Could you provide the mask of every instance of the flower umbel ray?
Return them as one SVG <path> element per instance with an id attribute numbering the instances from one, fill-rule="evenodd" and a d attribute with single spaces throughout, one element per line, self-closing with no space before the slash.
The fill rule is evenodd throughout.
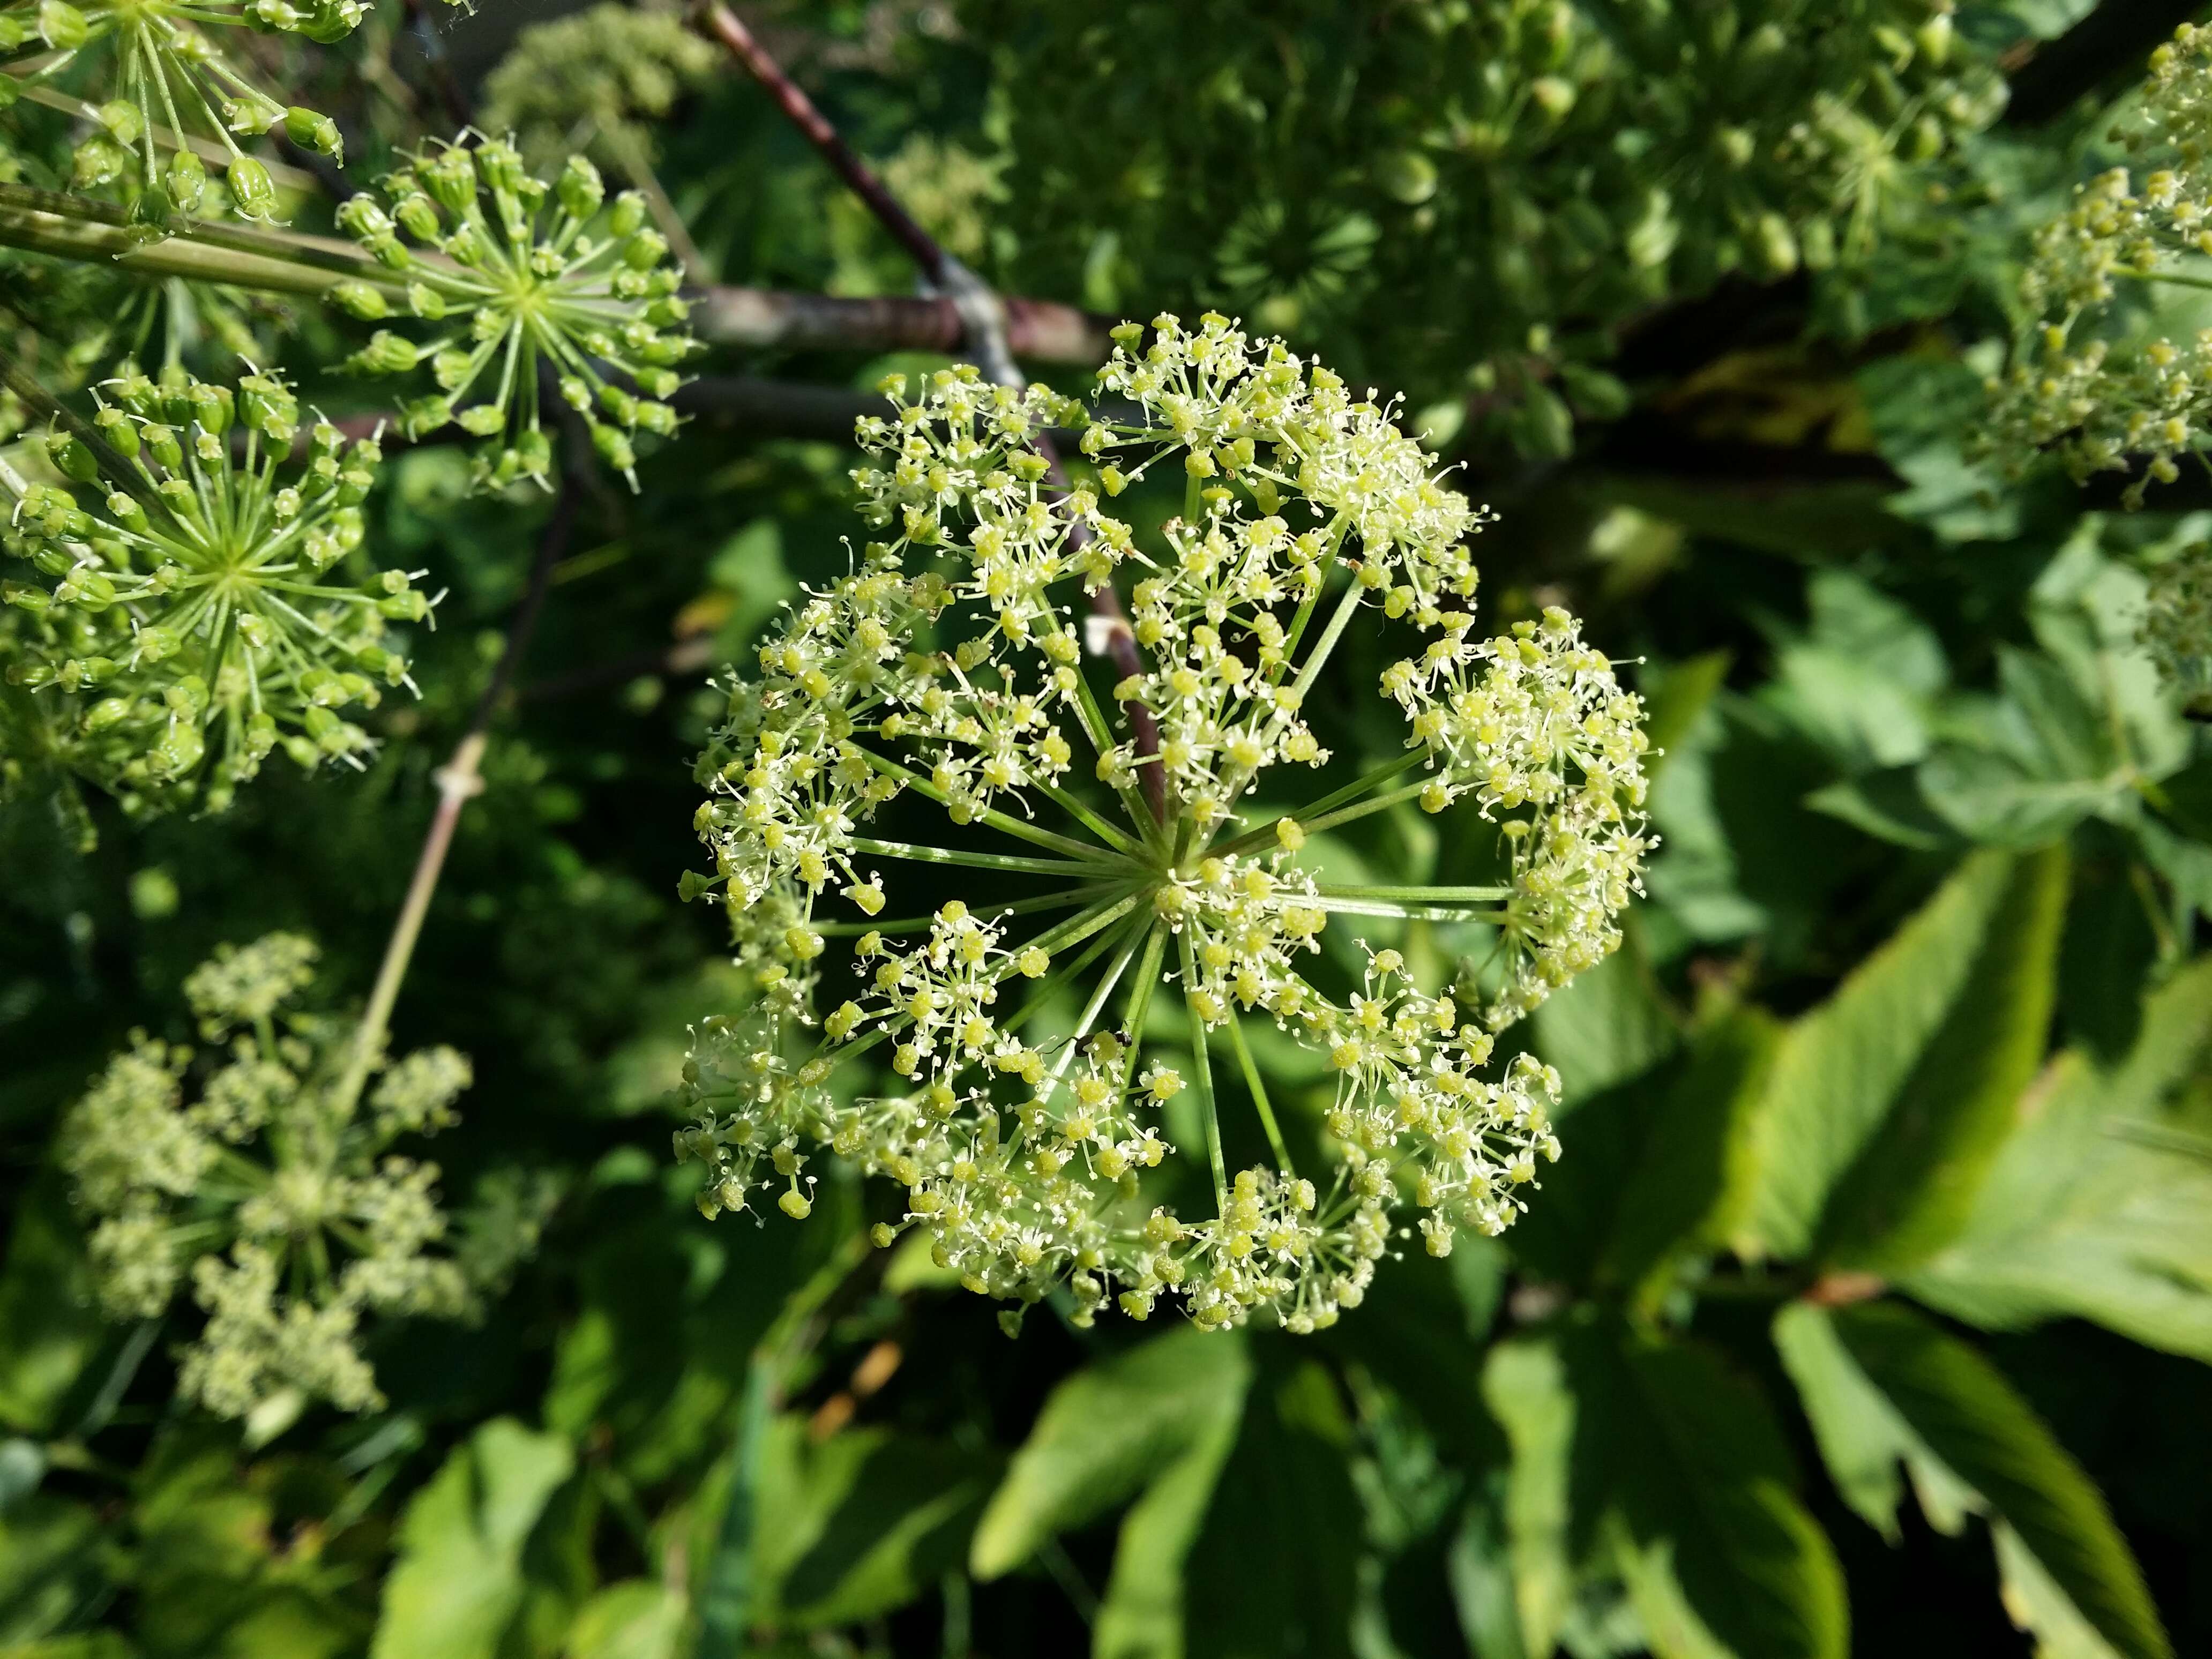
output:
<path id="1" fill-rule="evenodd" d="M 878 1243 L 916 1226 L 969 1289 L 1027 1304 L 1064 1284 L 1083 1320 L 1112 1300 L 1137 1318 L 1171 1295 L 1202 1325 L 1232 1325 L 1262 1310 L 1293 1330 L 1317 1329 L 1359 1301 L 1408 1199 L 1431 1250 L 1510 1224 L 1554 1138 L 1555 1073 L 1525 1054 L 1491 1074 L 1493 1035 L 1612 949 L 1644 853 L 1642 708 L 1563 611 L 1480 636 L 1468 539 L 1486 517 L 1436 480 L 1420 447 L 1326 370 L 1211 315 L 1192 331 L 1170 317 L 1128 326 L 1100 385 L 1138 412 L 1110 420 L 1040 386 L 1017 392 L 949 369 L 861 428 L 863 512 L 881 531 L 846 576 L 798 606 L 730 691 L 728 716 L 697 772 L 708 793 L 696 818 L 715 866 L 685 890 L 726 896 L 752 999 L 698 1031 L 686 1083 L 697 1117 L 676 1149 L 711 1166 L 701 1203 L 710 1217 L 774 1188 L 787 1215 L 811 1209 L 810 1160 L 822 1147 L 899 1182 L 907 1202 Z M 1317 831 L 1416 805 L 1495 837 L 1500 879 L 1492 885 L 1356 884 L 1327 878 Z M 1376 690 L 1406 720 L 1405 752 L 1338 788 L 1297 781 L 1330 762 L 1308 705 L 1354 630 L 1406 642 Z M 1321 1122 L 1325 1175 L 1299 1176 L 1255 1053 L 1259 1029 L 1320 1054 L 1335 1081 Z M 1337 939 L 1351 925 L 1392 937 L 1439 925 L 1487 933 L 1495 970 L 1470 1001 L 1420 987 L 1404 952 L 1381 938 Z M 1108 687 L 1087 679 L 1075 629 L 1083 589 L 1126 576 L 1142 671 Z M 1185 510 L 1145 539 L 1104 505 L 1151 471 L 1179 470 Z M 1099 484 L 1055 495 L 1033 435 L 1049 425 L 1080 425 Z M 1179 1164 L 1163 1131 L 1194 1101 L 1211 1216 L 1177 1213 Z M 1276 1162 L 1231 1173 L 1224 1109 L 1245 1101 Z M 891 888 L 941 893 L 974 878 L 964 896 L 892 910 Z M 842 1089 L 839 1071 L 872 1052 L 890 1074 L 879 1093 L 866 1066 Z M 1156 753 L 1129 735 L 1133 704 L 1158 722 Z M 1165 810 L 1155 816 L 1138 781 L 1158 768 Z M 895 831 L 940 813 L 950 827 L 922 840 Z"/>
<path id="2" fill-rule="evenodd" d="M 673 432 L 678 418 L 665 399 L 681 383 L 675 367 L 694 350 L 665 240 L 646 224 L 645 198 L 631 191 L 608 203 L 599 173 L 585 157 L 573 156 L 551 184 L 528 173 L 513 144 L 490 140 L 430 149 L 383 180 L 390 210 L 363 194 L 340 209 L 339 222 L 384 265 L 405 276 L 404 310 L 433 330 L 426 339 L 380 329 L 347 365 L 362 374 L 405 374 L 427 363 L 441 391 L 405 405 L 404 426 L 415 437 L 453 422 L 488 441 L 476 465 L 477 483 L 499 488 L 521 478 L 545 483 L 551 464 L 550 440 L 542 425 L 540 374 L 586 427 L 599 455 L 635 483 L 635 434 Z M 332 298 L 359 319 L 378 321 L 392 314 L 392 301 L 375 284 L 353 281 L 333 289 Z"/>
<path id="3" fill-rule="evenodd" d="M 128 368 L 104 386 L 94 421 L 53 429 L 45 447 L 62 483 L 32 483 L 0 462 L 0 550 L 27 580 L 0 580 L 0 600 L 30 613 L 40 630 L 9 678 L 50 696 L 97 693 L 82 717 L 83 757 L 92 769 L 137 796 L 192 792 L 219 809 L 275 749 L 308 769 L 331 760 L 358 765 L 372 742 L 343 710 L 375 708 L 386 686 L 411 686 L 406 659 L 392 647 L 391 624 L 427 623 L 433 602 L 401 571 L 344 575 L 363 544 L 362 509 L 380 456 L 374 441 L 348 443 L 336 428 L 319 420 L 307 432 L 301 465 L 289 471 L 301 416 L 289 386 L 275 375 L 248 374 L 234 387 L 174 374 L 158 382 Z"/>

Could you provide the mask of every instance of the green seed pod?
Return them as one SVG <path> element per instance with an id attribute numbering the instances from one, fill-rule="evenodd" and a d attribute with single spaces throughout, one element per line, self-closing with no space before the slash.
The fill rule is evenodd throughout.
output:
<path id="1" fill-rule="evenodd" d="M 412 341 L 386 330 L 377 330 L 366 345 L 348 359 L 348 367 L 358 372 L 377 374 L 411 373 L 420 359 L 420 349 Z"/>
<path id="2" fill-rule="evenodd" d="M 92 450 L 73 433 L 65 429 L 56 429 L 46 434 L 46 446 L 49 458 L 65 477 L 76 483 L 90 483 L 100 475 L 99 462 Z"/>
<path id="3" fill-rule="evenodd" d="M 434 240 L 443 235 L 442 222 L 438 216 L 435 204 L 426 196 L 414 195 L 406 198 L 397 204 L 394 210 L 399 223 L 410 235 L 425 241 Z"/>
<path id="4" fill-rule="evenodd" d="M 597 214 L 605 197 L 605 183 L 597 167 L 581 155 L 570 156 L 556 185 L 557 198 L 563 210 L 579 221 L 588 220 Z"/>
<path id="5" fill-rule="evenodd" d="M 219 439 L 228 431 L 234 418 L 234 398 L 231 390 L 226 386 L 196 381 L 188 388 L 187 398 L 193 420 L 202 430 Z"/>
<path id="6" fill-rule="evenodd" d="M 617 197 L 610 224 L 610 232 L 617 240 L 629 237 L 643 225 L 647 216 L 647 204 L 642 195 L 635 191 L 625 191 Z"/>
<path id="7" fill-rule="evenodd" d="M 1426 155 L 1414 149 L 1389 152 L 1375 163 L 1373 173 L 1377 185 L 1393 199 L 1406 206 L 1417 206 L 1431 198 L 1437 191 L 1438 178 L 1436 164 Z"/>
<path id="8" fill-rule="evenodd" d="M 208 183 L 207 166 L 193 150 L 182 148 L 172 154 L 163 173 L 166 186 L 178 212 L 190 217 L 199 211 Z"/>
<path id="9" fill-rule="evenodd" d="M 295 106 L 284 110 L 283 118 L 287 135 L 294 143 L 312 153 L 329 157 L 342 163 L 343 141 L 333 119 L 307 107 Z"/>
<path id="10" fill-rule="evenodd" d="M 40 0 L 37 11 L 39 33 L 49 48 L 59 52 L 73 52 L 84 46 L 89 32 L 84 14 L 65 0 Z"/>
<path id="11" fill-rule="evenodd" d="M 97 112 L 101 125 L 121 144 L 127 147 L 136 144 L 146 130 L 143 113 L 135 103 L 125 99 L 116 99 L 100 106 Z"/>
<path id="12" fill-rule="evenodd" d="M 104 404 L 95 413 L 94 423 L 107 443 L 127 459 L 137 458 L 140 449 L 140 440 L 137 428 L 122 409 Z M 92 482 L 88 477 L 80 482 Z"/>
<path id="13" fill-rule="evenodd" d="M 386 291 L 363 281 L 351 279 L 338 284 L 330 291 L 330 299 L 349 314 L 360 320 L 380 320 L 390 314 L 390 304 Z"/>
<path id="14" fill-rule="evenodd" d="M 602 424 L 593 427 L 592 434 L 594 447 L 605 462 L 617 471 L 627 473 L 634 469 L 635 463 L 635 449 L 627 436 L 617 428 Z"/>
<path id="15" fill-rule="evenodd" d="M 233 134 L 257 137 L 265 134 L 285 116 L 285 110 L 272 100 L 257 94 L 223 100 L 222 109 L 224 125 Z"/>
<path id="16" fill-rule="evenodd" d="M 234 207 L 241 216 L 251 219 L 268 219 L 273 216 L 276 196 L 266 166 L 252 157 L 235 157 L 228 170 L 228 191 Z"/>
<path id="17" fill-rule="evenodd" d="M 105 134 L 92 137 L 76 147 L 71 158 L 71 180 L 78 190 L 95 190 L 123 176 L 131 167 L 131 156 L 125 149 Z M 12 85 L 15 78 L 11 76 L 3 77 Z"/>

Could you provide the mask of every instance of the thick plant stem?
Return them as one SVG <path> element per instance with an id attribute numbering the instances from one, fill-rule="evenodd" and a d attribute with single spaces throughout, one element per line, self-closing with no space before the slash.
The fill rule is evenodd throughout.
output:
<path id="1" fill-rule="evenodd" d="M 441 796 L 349 1053 L 347 1067 L 335 1097 L 335 1108 L 341 1119 L 350 1115 L 382 1046 L 382 1039 L 445 861 L 464 803 L 483 787 L 478 769 L 486 740 L 483 732 L 471 730 L 464 738 L 447 765 L 435 775 Z"/>
<path id="2" fill-rule="evenodd" d="M 0 183 L 0 245 L 55 257 L 112 265 L 153 279 L 177 277 L 256 290 L 320 297 L 345 280 L 365 282 L 398 299 L 404 295 L 404 278 L 347 242 L 206 222 L 158 241 L 145 242 L 129 228 L 120 209 L 84 198 Z M 842 297 L 714 284 L 697 290 L 691 320 L 694 335 L 711 343 L 798 349 L 816 349 L 869 355 L 890 349 L 955 350 L 964 337 L 965 325 L 955 302 L 945 296 Z M 1095 365 L 1111 349 L 1105 320 L 1071 307 L 1015 298 L 1005 302 L 1011 348 L 1038 361 Z M 417 255 L 424 264 L 437 264 L 435 256 Z M 848 419 L 836 435 L 849 433 Z"/>
<path id="3" fill-rule="evenodd" d="M 392 1012 L 446 860 L 464 804 L 483 788 L 479 770 L 489 726 L 534 631 L 552 571 L 568 544 L 579 490 L 574 474 L 564 474 L 562 488 L 539 542 L 526 590 L 511 621 L 504 648 L 453 757 L 435 775 L 440 798 L 360 1024 L 333 1103 L 340 1118 L 349 1116 L 381 1052 Z"/>
<path id="4" fill-rule="evenodd" d="M 712 0 L 698 12 L 696 21 L 702 32 L 720 42 L 767 89 L 787 117 L 916 262 L 933 283 L 942 286 L 946 274 L 947 252 L 907 211 L 879 179 L 853 150 L 807 95 L 760 45 L 750 28 L 719 0 Z"/>

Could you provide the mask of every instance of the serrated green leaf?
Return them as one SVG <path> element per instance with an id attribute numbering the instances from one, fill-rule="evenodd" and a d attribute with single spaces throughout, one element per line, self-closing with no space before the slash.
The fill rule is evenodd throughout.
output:
<path id="1" fill-rule="evenodd" d="M 1093 1659 L 1183 1659 L 1185 1641 L 1186 1562 L 1200 1531 L 1237 1436 L 1239 1416 L 1224 1413 L 1208 1419 L 1179 1455 L 1158 1473 L 1127 1514 L 1119 1533 L 1112 1571 L 1095 1620 L 1092 1641 Z"/>
<path id="2" fill-rule="evenodd" d="M 961 1562 L 978 1511 L 999 1471 L 995 1455 L 879 1427 L 847 1430 L 816 1444 L 804 1415 L 776 1419 L 763 1451 L 759 1502 L 765 1523 L 755 1535 L 755 1568 L 760 1589 L 753 1622 L 793 1628 L 818 1628 L 875 1617 L 915 1598 Z"/>
<path id="3" fill-rule="evenodd" d="M 2004 1105 L 2039 1053 L 2047 1017 L 2063 883 L 2063 854 L 2054 851 L 2021 860 L 1989 852 L 1971 856 L 1937 894 L 1849 978 L 1830 1000 L 1794 1024 L 1783 1039 L 1750 1127 L 1755 1166 L 1751 1198 L 1732 1243 L 1746 1257 L 1802 1258 L 1819 1243 L 1869 1262 L 1934 1249 L 1956 1224 L 1993 1149 Z"/>
<path id="4" fill-rule="evenodd" d="M 1923 1048 L 1874 1137 L 1828 1198 L 1816 1247 L 1822 1261 L 1890 1275 L 1926 1259 L 1964 1229 L 1980 1186 L 2013 1123 L 2014 1105 L 2043 1061 L 2049 1040 L 2067 886 L 2067 859 L 2054 848 L 2019 860 L 1990 920 L 1969 975 L 1958 988 L 1951 1012 Z"/>
<path id="5" fill-rule="evenodd" d="M 1284 1654 L 1311 1655 L 1313 1659 L 1351 1659 L 1352 1623 L 1359 1564 L 1366 1547 L 1364 1513 L 1349 1468 L 1354 1441 L 1336 1382 L 1319 1362 L 1285 1352 L 1279 1344 L 1271 1353 L 1277 1368 L 1255 1381 L 1190 1559 L 1210 1565 L 1243 1557 L 1265 1565 L 1265 1571 L 1186 1572 L 1183 1602 L 1186 1649 L 1205 1659 L 1277 1659 Z"/>
<path id="6" fill-rule="evenodd" d="M 1563 1115 L 1588 1098 L 1646 1073 L 1680 1044 L 1680 1027 L 1661 995 L 1650 966 L 1632 929 L 1620 949 L 1540 1005 L 1531 1019 L 1536 1052 L 1560 1073 L 1564 1089 Z"/>
<path id="7" fill-rule="evenodd" d="M 522 1547 L 553 1493 L 574 1469 L 574 1457 L 565 1439 L 530 1430 L 511 1418 L 484 1423 L 412 1499 L 401 1524 L 399 1556 L 386 1583 L 372 1652 L 373 1659 L 491 1659 L 523 1601 Z"/>
<path id="8" fill-rule="evenodd" d="M 1801 1304 L 1777 1318 L 1776 1340 L 1799 1388 L 1823 1453 L 1848 1501 L 1878 1526 L 1893 1534 L 1899 1488 L 1875 1466 L 1901 1460 L 1922 1492 L 1940 1494 L 1931 1518 L 1943 1523 L 1947 1486 L 2006 1528 L 2040 1574 L 2009 1602 L 2018 1615 L 2042 1613 L 2056 1627 L 2085 1624 L 2125 1659 L 2170 1659 L 2172 1651 L 2136 1562 L 2094 1485 L 1996 1367 L 1972 1348 L 1898 1303 L 1877 1303 L 1827 1310 Z M 2049 1610 L 2058 1597 L 2072 1618 L 2062 1620 Z"/>
<path id="9" fill-rule="evenodd" d="M 1076 1373 L 1054 1389 L 974 1533 L 970 1568 L 979 1579 L 996 1578 L 1029 1559 L 1045 1541 L 1127 1499 L 1200 1442 L 1224 1419 L 1233 1422 L 1240 1413 L 1250 1371 L 1241 1338 L 1184 1328 Z"/>
<path id="10" fill-rule="evenodd" d="M 2200 1078 L 2212 1037 L 2212 960 L 2195 963 L 2146 1000 L 2139 1039 L 2124 1060 L 2106 1068 L 2081 1052 L 2067 1052 L 2015 1103 L 2016 1127 L 2000 1151 L 1960 1236 L 1901 1281 L 1917 1297 L 1960 1318 L 1996 1328 L 2021 1328 L 2058 1316 L 2086 1317 L 2154 1347 L 2212 1361 L 2212 1101 L 2187 1085 Z"/>
<path id="11" fill-rule="evenodd" d="M 1549 1653 L 1559 1626 L 1572 1568 L 1609 1558 L 1627 1580 L 1654 1650 L 1664 1659 L 1842 1659 L 1849 1627 L 1841 1571 L 1824 1534 L 1796 1498 L 1789 1452 L 1759 1394 L 1698 1345 L 1640 1337 L 1612 1322 L 1592 1318 L 1498 1346 L 1485 1377 L 1485 1394 L 1513 1442 L 1514 1464 L 1507 1505 L 1524 1638 L 1531 1653 Z"/>
<path id="12" fill-rule="evenodd" d="M 1730 1010 L 1693 1035 L 1687 1064 L 1660 1097 L 1643 1128 L 1642 1155 L 1622 1193 L 1597 1267 L 1600 1283 L 1620 1288 L 1646 1310 L 1670 1281 L 1670 1268 L 1686 1253 L 1725 1242 L 1751 1195 L 1755 1167 L 1748 1130 L 1782 1037 L 1780 1024 L 1760 1010 Z"/>

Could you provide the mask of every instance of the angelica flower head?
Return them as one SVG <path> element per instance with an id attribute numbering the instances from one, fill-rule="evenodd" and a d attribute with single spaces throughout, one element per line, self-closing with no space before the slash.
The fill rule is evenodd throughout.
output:
<path id="1" fill-rule="evenodd" d="M 862 511 L 881 532 L 847 575 L 799 603 L 729 690 L 729 715 L 700 763 L 697 828 L 715 866 L 684 888 L 726 897 L 757 998 L 697 1032 L 685 1091 L 698 1115 L 676 1150 L 709 1166 L 701 1204 L 710 1216 L 769 1194 L 790 1215 L 811 1207 L 810 1161 L 825 1149 L 899 1182 L 911 1225 L 971 1290 L 1029 1303 L 1065 1281 L 1084 1318 L 1111 1301 L 1140 1318 L 1167 1296 L 1208 1326 L 1267 1313 L 1295 1330 L 1318 1328 L 1359 1301 L 1408 1197 L 1432 1249 L 1509 1224 L 1553 1138 L 1557 1075 L 1525 1056 L 1492 1075 L 1492 1035 L 1612 949 L 1644 853 L 1642 707 L 1564 611 L 1487 638 L 1473 629 L 1477 573 L 1465 542 L 1486 517 L 1440 482 L 1420 447 L 1328 371 L 1212 316 L 1125 327 L 1100 383 L 1130 414 L 947 369 L 860 428 Z M 1334 872 L 1328 830 L 1390 809 L 1452 815 L 1480 885 L 1371 885 Z M 1336 1079 L 1320 1180 L 1299 1176 L 1254 1048 L 1285 1040 L 1310 1050 Z M 1348 639 L 1395 648 L 1370 714 L 1327 706 L 1324 672 Z M 1395 941 L 1431 930 L 1472 955 L 1472 1001 L 1420 988 Z M 1085 591 L 1127 588 L 1131 659 L 1107 675 L 1084 644 Z M 1106 503 L 1155 473 L 1182 482 L 1183 513 L 1143 536 Z M 1098 485 L 1055 489 L 1038 433 L 1077 426 Z M 1331 750 L 1394 711 L 1405 720 L 1396 757 L 1361 774 Z M 890 1074 L 882 1093 L 833 1086 L 839 1068 L 869 1054 Z M 1226 1148 L 1250 1141 L 1273 1158 L 1231 1176 Z M 1212 1186 L 1211 1215 L 1186 1219 L 1182 1185 Z"/>
<path id="2" fill-rule="evenodd" d="M 77 147 L 73 161 L 74 183 L 83 190 L 126 179 L 136 190 L 131 220 L 154 234 L 198 216 L 212 202 L 208 167 L 186 138 L 211 138 L 222 150 L 227 204 L 242 219 L 267 220 L 276 216 L 276 195 L 268 168 L 239 145 L 281 127 L 292 143 L 339 161 L 343 144 L 335 122 L 311 107 L 286 105 L 259 85 L 252 58 L 224 51 L 208 30 L 248 28 L 261 33 L 295 33 L 325 45 L 342 40 L 368 13 L 362 0 L 0 0 L 0 62 L 21 55 L 28 78 L 49 79 L 93 52 L 110 55 L 105 100 L 96 103 L 97 131 Z"/>
<path id="3" fill-rule="evenodd" d="M 428 621 L 431 603 L 406 573 L 363 568 L 362 507 L 380 457 L 374 441 L 351 442 L 321 420 L 305 431 L 291 388 L 275 374 L 248 374 L 233 387 L 173 374 L 156 381 L 128 368 L 101 387 L 93 422 L 51 432 L 45 448 L 58 483 L 35 483 L 0 465 L 0 498 L 9 508 L 0 545 L 20 578 L 0 582 L 0 599 L 39 619 L 40 630 L 9 670 L 10 680 L 42 696 L 87 698 L 82 740 L 110 784 L 141 795 L 194 793 L 217 808 L 277 749 L 306 769 L 335 759 L 358 765 L 371 740 L 344 711 L 375 708 L 386 688 L 411 685 L 391 625 Z"/>
<path id="4" fill-rule="evenodd" d="M 531 174 L 512 143 L 488 139 L 430 148 L 382 181 L 390 208 L 363 194 L 340 208 L 340 225 L 404 283 L 402 314 L 428 327 L 405 332 L 380 328 L 347 362 L 352 372 L 376 375 L 410 374 L 427 365 L 439 391 L 404 405 L 403 426 L 412 437 L 454 422 L 486 441 L 475 466 L 479 486 L 548 480 L 552 443 L 541 418 L 540 377 L 586 428 L 600 456 L 634 482 L 635 434 L 672 433 L 678 416 L 665 400 L 682 382 L 676 368 L 697 348 L 683 326 L 688 312 L 665 237 L 647 224 L 646 200 L 634 191 L 607 199 L 604 181 L 589 160 L 573 155 L 551 182 Z M 386 289 L 355 280 L 332 289 L 332 297 L 356 317 L 374 322 L 395 316 Z"/>
<path id="5" fill-rule="evenodd" d="M 2136 471 L 2123 496 L 2127 507 L 2140 507 L 2151 484 L 2174 482 L 2185 459 L 2200 452 L 2212 410 L 2212 330 L 2180 340 L 2146 333 L 2142 309 L 2161 281 L 2202 282 L 2177 265 L 2212 252 L 2212 27 L 2185 24 L 2155 52 L 2136 110 L 2112 135 L 2150 167 L 2114 167 L 2078 187 L 2069 209 L 2039 228 L 2019 290 L 2029 331 L 2015 344 L 2008 370 L 1988 381 L 1989 409 L 1973 448 L 2018 477 L 2045 454 L 2057 456 L 2079 483 L 2099 471 Z"/>
<path id="6" fill-rule="evenodd" d="M 91 1224 L 90 1249 L 103 1306 L 118 1320 L 162 1317 L 188 1285 L 207 1320 L 183 1357 L 180 1391 L 220 1415 L 241 1418 L 287 1391 L 325 1399 L 343 1410 L 364 1411 L 382 1403 L 370 1364 L 359 1348 L 362 1323 L 376 1315 L 459 1318 L 473 1306 L 474 1288 L 443 1247 L 448 1225 L 435 1188 L 438 1166 L 391 1150 L 397 1142 L 453 1123 L 452 1103 L 471 1082 L 469 1063 L 450 1049 L 425 1049 L 384 1067 L 364 1102 L 346 1091 L 356 1027 L 301 1006 L 318 957 L 313 943 L 297 935 L 273 934 L 241 948 L 224 947 L 184 982 L 205 1051 L 137 1032 L 66 1116 L 61 1157 Z"/>

